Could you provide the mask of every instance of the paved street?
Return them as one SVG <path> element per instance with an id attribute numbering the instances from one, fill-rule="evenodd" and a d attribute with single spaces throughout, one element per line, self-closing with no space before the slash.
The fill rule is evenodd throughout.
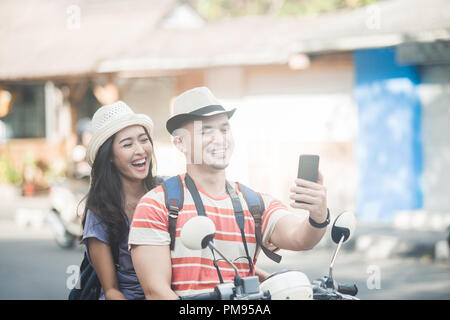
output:
<path id="1" fill-rule="evenodd" d="M 0 195 L 0 299 L 66 299 L 69 293 L 66 284 L 71 274 L 66 273 L 69 266 L 78 266 L 82 259 L 83 253 L 82 246 L 67 250 L 59 248 L 54 241 L 52 231 L 43 218 L 49 206 L 48 198 L 44 197 L 23 198 L 16 193 L 3 191 Z M 334 270 L 334 277 L 338 282 L 346 284 L 356 283 L 359 289 L 358 297 L 362 299 L 450 299 L 450 262 L 434 262 L 430 259 L 408 258 L 390 258 L 370 259 L 360 253 L 350 250 L 344 245 L 336 260 Z M 282 252 L 283 259 L 280 265 L 268 260 L 262 253 L 258 261 L 258 266 L 270 272 L 293 268 L 301 270 L 312 280 L 328 274 L 328 268 L 334 248 L 328 244 L 322 246 L 325 237 L 316 249 L 306 252 Z M 26 208 L 25 214 L 21 214 L 17 208 Z"/>
<path id="2" fill-rule="evenodd" d="M 377 300 L 382 299 L 394 300 L 403 299 L 450 299 L 450 264 L 439 263 L 413 258 L 398 258 L 374 260 L 366 260 L 360 254 L 343 250 L 337 257 L 333 270 L 334 279 L 343 284 L 356 284 L 359 291 L 357 296 L 361 299 Z M 307 274 L 310 280 L 316 279 L 328 274 L 328 268 L 334 251 L 323 248 L 306 252 L 288 252 L 284 255 L 280 266 L 262 256 L 257 265 L 268 271 L 273 272 L 283 269 L 298 269 Z"/>
<path id="3" fill-rule="evenodd" d="M 82 254 L 81 248 L 69 250 L 65 250 L 58 247 L 52 237 L 51 231 L 47 228 L 39 231 L 31 229 L 25 229 L 17 228 L 13 222 L 9 221 L 0 222 L 1 233 L 0 242 L 0 284 L 0 299 L 66 299 L 68 295 L 69 291 L 66 287 L 66 279 L 70 275 L 66 274 L 66 270 L 69 265 L 77 265 L 81 262 Z"/>
<path id="4" fill-rule="evenodd" d="M 38 230 L 27 227 L 18 227 L 13 220 L 0 220 L 0 284 L 0 299 L 66 299 L 69 291 L 66 287 L 67 280 L 70 275 L 66 273 L 68 266 L 80 264 L 82 256 L 82 251 L 81 247 L 69 250 L 60 249 L 53 240 L 51 231 L 46 224 Z M 450 265 L 414 259 L 364 260 L 359 254 L 343 251 L 338 257 L 335 264 L 334 273 L 335 279 L 343 283 L 356 283 L 359 289 L 358 296 L 362 299 L 450 299 Z M 333 250 L 328 248 L 321 248 L 309 252 L 295 253 L 285 252 L 280 266 L 261 256 L 258 265 L 268 271 L 272 272 L 288 268 L 298 268 L 307 274 L 310 279 L 318 278 L 328 273 L 328 267 Z"/>

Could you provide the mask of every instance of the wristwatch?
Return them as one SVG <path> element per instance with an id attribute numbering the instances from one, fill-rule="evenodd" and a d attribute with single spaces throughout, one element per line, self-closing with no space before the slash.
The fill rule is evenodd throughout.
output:
<path id="1" fill-rule="evenodd" d="M 318 228 L 323 228 L 327 226 L 330 222 L 330 213 L 328 207 L 327 209 L 327 216 L 326 220 L 322 223 L 318 223 L 315 221 L 310 217 L 309 218 L 309 222 L 313 227 Z"/>

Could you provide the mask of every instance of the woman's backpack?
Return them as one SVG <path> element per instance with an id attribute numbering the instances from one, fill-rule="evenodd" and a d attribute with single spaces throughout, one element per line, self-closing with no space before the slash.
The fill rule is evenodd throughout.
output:
<path id="1" fill-rule="evenodd" d="M 78 281 L 75 287 L 70 291 L 69 295 L 68 300 L 98 300 L 100 296 L 101 288 L 101 284 L 99 279 L 94 268 L 89 261 L 86 251 L 80 267 L 80 276 Z M 115 266 L 117 266 L 118 260 L 119 250 L 117 247 L 117 250 L 113 250 L 113 257 Z"/>

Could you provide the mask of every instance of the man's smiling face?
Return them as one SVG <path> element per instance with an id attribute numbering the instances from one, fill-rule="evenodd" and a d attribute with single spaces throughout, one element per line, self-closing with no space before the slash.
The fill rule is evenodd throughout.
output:
<path id="1" fill-rule="evenodd" d="M 220 114 L 202 118 L 198 120 L 191 121 L 183 126 L 184 135 L 183 136 L 185 150 L 183 151 L 186 155 L 188 163 L 196 164 L 219 170 L 225 169 L 228 165 L 234 148 L 234 140 L 232 136 L 227 114 Z"/>

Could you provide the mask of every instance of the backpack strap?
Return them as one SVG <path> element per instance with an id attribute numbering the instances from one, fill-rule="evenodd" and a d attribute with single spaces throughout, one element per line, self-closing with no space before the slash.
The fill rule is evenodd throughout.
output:
<path id="1" fill-rule="evenodd" d="M 174 250 L 175 246 L 176 232 L 176 225 L 179 211 L 182 209 L 184 201 L 184 190 L 182 181 L 180 176 L 175 176 L 165 180 L 162 184 L 165 196 L 166 207 L 169 212 L 169 232 L 171 241 L 170 244 L 170 249 Z M 264 202 L 260 194 L 242 184 L 238 183 L 239 188 L 243 194 L 249 209 L 255 221 L 255 234 L 257 245 L 259 245 L 267 257 L 278 263 L 281 261 L 281 256 L 271 251 L 262 244 L 262 234 L 261 227 L 262 215 L 265 210 Z M 190 177 L 186 173 L 185 182 L 194 200 L 198 214 L 201 215 L 206 215 L 203 204 L 195 184 Z M 240 219 L 239 214 L 236 218 L 240 228 Z"/>
<path id="2" fill-rule="evenodd" d="M 184 191 L 182 182 L 180 176 L 175 176 L 165 180 L 162 184 L 165 196 L 166 207 L 169 212 L 169 233 L 171 241 L 170 245 L 170 249 L 174 250 L 175 245 L 176 231 L 176 225 L 179 211 L 182 209 L 184 200 Z"/>
<path id="3" fill-rule="evenodd" d="M 116 248 L 111 248 L 112 252 L 113 260 L 113 262 L 115 266 L 116 270 L 119 269 L 120 265 L 119 264 L 120 246 L 121 245 L 118 245 L 114 247 Z"/>
<path id="4" fill-rule="evenodd" d="M 243 194 L 244 198 L 253 217 L 255 222 L 255 233 L 257 245 L 259 245 L 263 251 L 266 256 L 272 260 L 278 263 L 281 261 L 281 256 L 271 251 L 263 245 L 262 240 L 262 232 L 261 227 L 262 215 L 265 210 L 265 205 L 260 193 L 257 192 L 242 184 L 238 183 L 239 188 Z"/>

